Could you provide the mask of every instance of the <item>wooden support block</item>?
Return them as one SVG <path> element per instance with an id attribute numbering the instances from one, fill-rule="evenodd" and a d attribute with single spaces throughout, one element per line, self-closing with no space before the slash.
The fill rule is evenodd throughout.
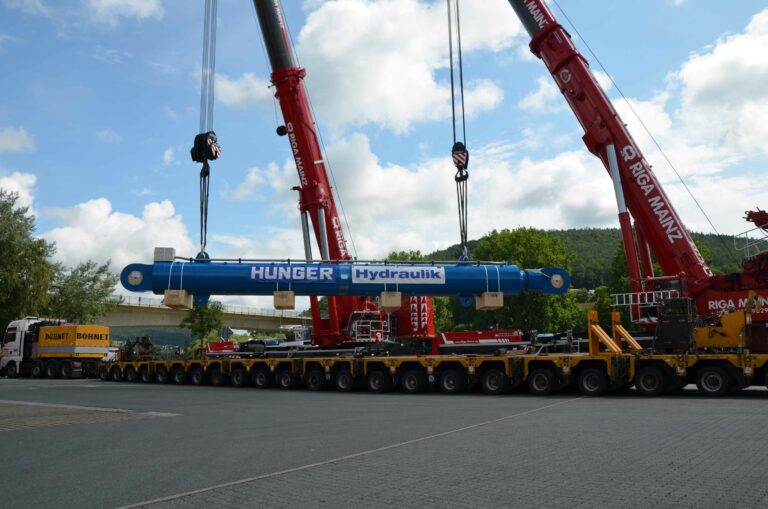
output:
<path id="1" fill-rule="evenodd" d="M 503 299 L 503 292 L 485 292 L 475 296 L 476 310 L 493 310 L 502 308 L 504 304 Z"/>
<path id="2" fill-rule="evenodd" d="M 164 292 L 164 298 L 162 302 L 165 306 L 175 309 L 184 309 L 188 310 L 193 308 L 193 296 L 185 290 L 178 290 L 166 289 Z"/>
<path id="3" fill-rule="evenodd" d="M 402 296 L 401 292 L 381 292 L 379 300 L 379 310 L 383 312 L 393 312 L 399 310 L 402 306 Z"/>
<path id="4" fill-rule="evenodd" d="M 295 292 L 291 291 L 273 291 L 273 297 L 274 305 L 275 309 L 284 310 L 290 310 L 295 309 Z"/>

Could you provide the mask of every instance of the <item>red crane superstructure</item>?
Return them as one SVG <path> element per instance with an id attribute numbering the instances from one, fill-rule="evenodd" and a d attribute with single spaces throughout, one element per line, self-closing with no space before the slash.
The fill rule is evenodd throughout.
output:
<path id="1" fill-rule="evenodd" d="M 768 295 L 768 253 L 759 253 L 745 260 L 743 272 L 715 276 L 702 257 L 648 163 L 610 101 L 590 70 L 588 63 L 572 43 L 570 36 L 557 21 L 543 0 L 508 0 L 531 37 L 530 47 L 532 52 L 543 61 L 585 132 L 583 140 L 589 151 L 601 160 L 613 180 L 619 213 L 619 219 L 632 289 L 637 297 L 630 302 L 635 310 L 651 291 L 662 287 L 663 282 L 680 281 L 677 291 L 695 298 L 699 314 L 711 314 L 729 307 L 744 308 L 749 291 L 756 291 L 764 297 Z M 752 314 L 754 321 L 767 321 L 768 315 L 764 308 Z M 654 276 L 651 253 L 666 276 Z"/>

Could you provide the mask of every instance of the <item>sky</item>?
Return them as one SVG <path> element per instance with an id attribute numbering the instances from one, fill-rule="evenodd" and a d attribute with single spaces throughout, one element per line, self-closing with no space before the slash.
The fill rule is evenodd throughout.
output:
<path id="1" fill-rule="evenodd" d="M 116 273 L 131 262 L 151 263 L 154 246 L 175 247 L 179 255 L 192 256 L 199 250 L 198 165 L 189 159 L 189 149 L 198 131 L 203 14 L 203 0 L 0 0 L 0 187 L 16 192 L 37 218 L 37 235 L 57 244 L 55 260 L 71 266 L 86 260 L 109 261 Z M 362 259 L 379 259 L 396 250 L 418 249 L 426 253 L 460 241 L 453 167 L 446 8 L 443 0 L 283 0 L 284 11 L 316 116 L 353 254 Z M 742 218 L 745 210 L 768 206 L 768 190 L 760 183 L 768 164 L 768 7 L 765 1 L 673 0 L 553 0 L 549 5 L 592 66 L 689 230 L 714 231 L 631 111 L 636 110 L 720 233 L 736 234 L 749 228 Z M 584 148 L 581 129 L 543 65 L 528 49 L 529 39 L 506 0 L 460 0 L 469 151 L 469 238 L 478 238 L 494 229 L 530 226 L 546 229 L 618 226 L 612 185 L 600 162 Z M 214 124 L 224 155 L 212 164 L 207 251 L 215 258 L 304 258 L 295 186 L 299 182 L 287 140 L 274 134 L 282 120 L 269 85 L 269 68 L 252 6 L 246 0 L 219 0 Z M 259 304 L 262 298 L 238 298 L 231 302 Z M 607 73 L 602 70 L 585 44 L 593 50 Z"/>

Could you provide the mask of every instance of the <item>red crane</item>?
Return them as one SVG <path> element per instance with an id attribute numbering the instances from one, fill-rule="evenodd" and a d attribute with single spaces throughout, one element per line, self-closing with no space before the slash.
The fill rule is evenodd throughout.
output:
<path id="1" fill-rule="evenodd" d="M 696 247 L 645 158 L 592 73 L 586 60 L 575 47 L 568 33 L 556 20 L 543 0 L 508 0 L 531 37 L 530 47 L 532 52 L 543 61 L 585 132 L 583 140 L 588 150 L 600 159 L 613 180 L 619 212 L 619 219 L 632 289 L 638 297 L 671 281 L 681 281 L 679 291 L 694 298 L 699 314 L 712 314 L 728 307 L 744 308 L 750 290 L 768 297 L 768 253 L 758 253 L 745 260 L 743 272 L 721 275 L 714 275 Z M 768 321 L 768 310 L 762 308 L 752 315 L 754 321 Z M 651 252 L 666 276 L 654 276 Z"/>
<path id="2" fill-rule="evenodd" d="M 272 71 L 271 81 L 275 88 L 275 96 L 279 102 L 285 124 L 277 129 L 280 136 L 287 135 L 294 158 L 299 178 L 298 190 L 306 260 L 312 260 L 309 230 L 310 221 L 323 260 L 350 260 L 351 258 L 329 180 L 312 113 L 303 81 L 307 71 L 297 66 L 279 0 L 253 0 Z M 362 297 L 328 297 L 328 319 L 321 319 L 317 296 L 310 297 L 313 327 L 313 342 L 321 346 L 330 346 L 350 340 L 348 329 L 350 318 L 371 311 L 376 313 L 375 306 Z M 403 309 L 395 313 L 398 336 L 413 337 L 434 336 L 434 319 L 430 297 L 403 297 Z"/>

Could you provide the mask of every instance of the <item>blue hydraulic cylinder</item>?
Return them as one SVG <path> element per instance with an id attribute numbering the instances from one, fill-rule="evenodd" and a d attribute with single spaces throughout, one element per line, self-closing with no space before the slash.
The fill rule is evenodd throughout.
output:
<path id="1" fill-rule="evenodd" d="M 500 292 L 507 296 L 528 292 L 538 292 L 546 294 L 564 294 L 570 285 L 570 275 L 561 268 L 522 269 L 512 264 L 459 263 L 454 265 L 393 263 L 317 263 L 255 262 L 194 260 L 189 261 L 159 261 L 152 264 L 131 264 L 121 272 L 121 283 L 127 290 L 139 292 L 151 291 L 160 295 L 167 289 L 182 289 L 194 295 L 270 295 L 277 290 L 292 290 L 296 295 L 351 296 L 374 296 L 385 291 L 398 291 L 407 296 L 427 295 L 470 296 L 488 292 Z"/>

